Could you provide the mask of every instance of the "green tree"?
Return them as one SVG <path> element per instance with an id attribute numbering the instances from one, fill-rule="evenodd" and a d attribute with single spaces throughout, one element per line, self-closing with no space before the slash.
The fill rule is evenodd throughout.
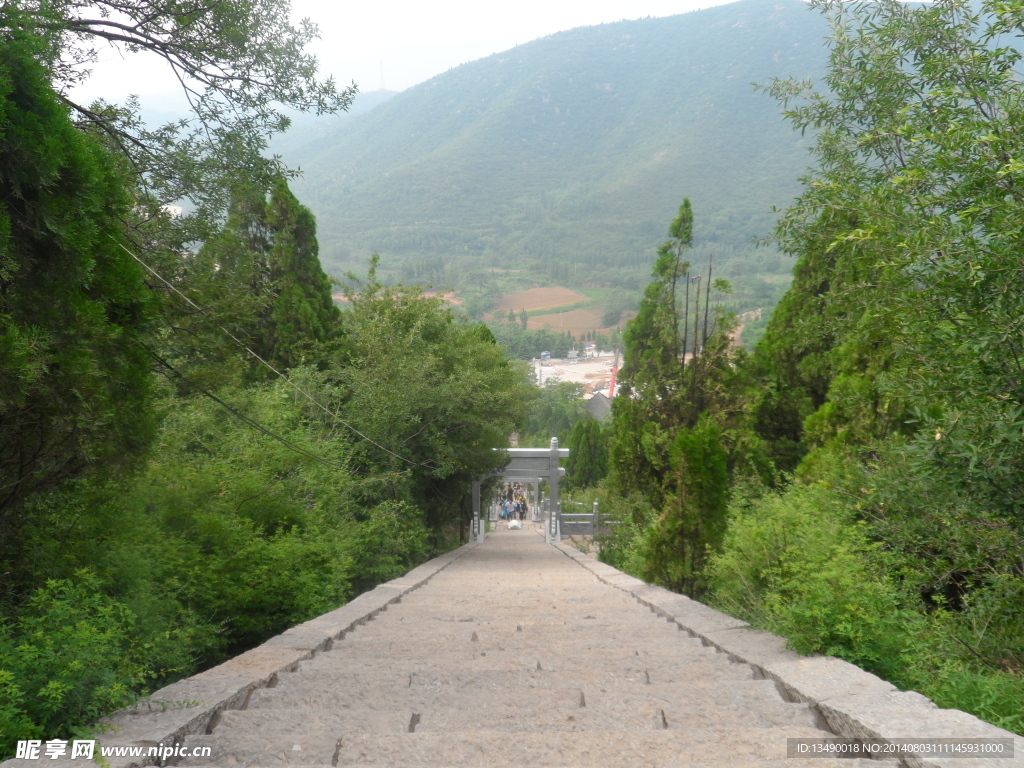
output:
<path id="1" fill-rule="evenodd" d="M 508 358 L 485 327 L 459 321 L 443 298 L 423 296 L 421 289 L 383 285 L 376 276 L 377 257 L 373 258 L 367 279 L 353 280 L 346 292 L 349 308 L 343 317 L 346 336 L 345 361 L 332 370 L 347 390 L 342 409 L 345 420 L 365 438 L 357 442 L 350 460 L 352 471 L 379 475 L 379 500 L 405 500 L 423 509 L 436 540 L 459 523 L 468 498 L 472 480 L 501 465 L 510 435 L 522 426 L 533 393 L 522 364 Z M 396 479 L 409 476 L 400 486 Z"/>
<path id="2" fill-rule="evenodd" d="M 145 0 L 141 2 L 66 0 L 30 0 L 0 5 L 0 26 L 38 36 L 45 42 L 35 57 L 45 66 L 60 98 L 73 112 L 79 128 L 103 134 L 113 147 L 128 158 L 136 188 L 145 193 L 146 206 L 140 200 L 132 214 L 137 236 L 173 245 L 175 240 L 204 239 L 229 203 L 230 185 L 225 182 L 244 167 L 246 175 L 267 187 L 284 169 L 279 158 L 265 156 L 268 137 L 289 127 L 286 108 L 323 113 L 348 108 L 356 87 L 338 88 L 332 78 L 318 79 L 316 59 L 304 50 L 318 35 L 318 27 L 307 19 L 293 25 L 289 0 L 242 0 L 238 2 L 207 2 L 203 0 Z M 191 109 L 191 117 L 161 126 L 147 126 L 142 122 L 137 100 L 118 107 L 105 103 L 77 104 L 67 94 L 88 76 L 90 64 L 110 47 L 144 57 L 163 59 L 181 82 Z M 160 214 L 162 205 L 188 200 L 190 213 L 174 220 Z"/>
<path id="3" fill-rule="evenodd" d="M 635 392 L 649 401 L 654 398 L 664 402 L 663 413 L 671 413 L 673 396 L 677 394 L 682 371 L 685 339 L 679 335 L 687 317 L 679 299 L 678 290 L 680 280 L 686 281 L 686 295 L 689 296 L 689 263 L 682 260 L 682 255 L 692 244 L 693 215 L 689 200 L 685 199 L 669 228 L 670 239 L 659 248 L 658 257 L 653 269 L 654 280 L 646 288 L 637 317 L 630 321 L 624 333 L 625 351 L 625 362 L 619 376 L 620 386 L 624 388 L 624 393 Z"/>
<path id="4" fill-rule="evenodd" d="M 731 473 L 772 476 L 757 438 L 750 439 L 747 412 L 748 386 L 742 352 L 731 344 L 732 318 L 718 307 L 711 313 L 711 290 L 724 295 L 731 290 L 726 281 L 714 281 L 710 263 L 702 298 L 698 277 L 689 275 L 689 266 L 681 257 L 692 242 L 693 215 L 686 200 L 669 229 L 670 240 L 662 245 L 637 317 L 630 321 L 625 330 L 626 354 L 618 396 L 613 403 L 613 428 L 610 458 L 610 490 L 623 500 L 639 496 L 644 503 L 633 507 L 655 509 L 657 518 L 632 519 L 618 542 L 614 546 L 617 551 L 633 553 L 624 558 L 640 576 L 695 596 L 706 590 L 705 566 L 722 541 Z M 679 281 L 687 285 L 680 302 Z"/>
<path id="5" fill-rule="evenodd" d="M 41 43 L 21 33 L 0 37 L 0 265 L 0 548 L 0 560 L 5 560 L 16 540 L 17 510 L 27 495 L 88 471 L 122 465 L 140 454 L 151 437 L 149 358 L 138 342 L 147 329 L 153 305 L 138 266 L 123 248 L 122 221 L 130 207 L 123 174 L 99 140 L 76 130 L 50 87 L 47 70 L 38 63 Z"/>
<path id="6" fill-rule="evenodd" d="M 574 426 L 566 443 L 570 452 L 566 464 L 567 485 L 571 488 L 588 488 L 596 485 L 607 475 L 607 434 L 598 421 L 592 418 L 581 418 Z"/>
<path id="7" fill-rule="evenodd" d="M 520 435 L 520 446 L 549 447 L 551 437 L 558 437 L 560 443 L 565 444 L 577 424 L 590 417 L 585 408 L 584 392 L 581 385 L 573 382 L 562 382 L 556 379 L 552 379 L 545 382 L 536 394 Z"/>
<path id="8" fill-rule="evenodd" d="M 329 341 L 340 333 L 340 312 L 333 302 L 330 279 L 324 274 L 319 261 L 315 219 L 310 211 L 295 198 L 284 178 L 279 177 L 272 188 L 266 210 L 266 226 L 271 243 L 268 255 L 269 279 L 272 298 L 259 343 L 267 358 L 277 366 L 291 367 L 299 363 L 312 345 Z"/>
<path id="9" fill-rule="evenodd" d="M 173 331 L 161 335 L 162 347 L 192 381 L 223 381 L 238 372 L 243 362 L 250 376 L 260 379 L 275 375 L 253 358 L 240 358 L 238 345 L 224 333 L 224 328 L 280 371 L 304 362 L 323 363 L 329 354 L 329 343 L 341 336 L 340 312 L 333 302 L 331 281 L 319 265 L 315 218 L 292 194 L 285 179 L 279 176 L 269 194 L 250 182 L 236 185 L 225 227 L 207 242 L 193 260 L 185 280 L 191 300 L 206 311 L 196 312 L 194 307 L 169 303 L 165 307 L 165 325 Z"/>
<path id="10" fill-rule="evenodd" d="M 832 274 L 821 313 L 810 307 L 806 317 L 824 317 L 834 346 L 825 365 L 819 348 L 809 347 L 796 366 L 819 380 L 831 370 L 826 400 L 805 422 L 805 440 L 839 450 L 893 434 L 910 435 L 923 471 L 951 473 L 967 492 L 1021 520 L 1024 511 L 1024 358 L 1020 341 L 1024 263 L 1020 258 L 1023 171 L 1021 137 L 1012 128 L 1024 115 L 1018 77 L 1021 52 L 1004 41 L 1018 32 L 1024 19 L 1018 7 L 988 0 L 976 5 L 950 0 L 917 7 L 887 0 L 876 4 L 817 3 L 831 16 L 834 31 L 826 95 L 815 93 L 805 83 L 777 82 L 771 87 L 797 128 L 815 130 L 818 166 L 806 180 L 803 195 L 781 220 L 776 235 L 783 248 L 806 259 L 809 271 Z M 820 395 L 819 382 L 807 389 L 813 403 Z"/>
<path id="11" fill-rule="evenodd" d="M 674 476 L 673 490 L 667 497 L 657 521 L 645 532 L 643 579 L 695 597 L 703 595 L 707 588 L 706 565 L 721 546 L 725 532 L 729 482 L 728 455 L 722 444 L 722 433 L 709 417 L 705 415 L 694 428 L 683 428 L 677 434 L 670 450 L 670 471 Z"/>
<path id="12" fill-rule="evenodd" d="M 690 264 L 681 258 L 693 242 L 693 215 L 689 199 L 685 199 L 669 228 L 669 240 L 660 246 L 653 270 L 654 280 L 646 287 L 638 315 L 628 323 L 624 332 L 625 358 L 618 380 L 619 392 L 613 404 L 614 426 L 611 450 L 611 474 L 613 483 L 624 496 L 633 490 L 642 492 L 656 508 L 661 504 L 665 490 L 663 479 L 668 470 L 670 449 L 679 428 L 694 426 L 701 413 L 722 399 L 721 379 L 729 375 L 732 354 L 727 334 L 731 320 L 716 309 L 714 326 L 708 322 L 708 312 L 700 324 L 699 308 L 700 284 L 690 273 Z M 724 280 L 714 284 L 719 294 L 731 290 Z M 711 285 L 706 285 L 705 306 L 710 302 Z M 694 317 L 691 324 L 691 295 Z"/>

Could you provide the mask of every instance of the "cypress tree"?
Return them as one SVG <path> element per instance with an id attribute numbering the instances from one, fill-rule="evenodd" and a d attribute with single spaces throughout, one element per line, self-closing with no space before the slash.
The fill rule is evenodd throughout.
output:
<path id="1" fill-rule="evenodd" d="M 320 267 L 315 217 L 291 192 L 284 178 L 278 178 L 272 189 L 266 209 L 265 219 L 271 240 L 268 264 L 273 299 L 268 312 L 261 345 L 266 353 L 264 357 L 277 366 L 287 368 L 299 364 L 315 345 L 335 338 L 340 331 L 340 312 L 333 302 L 330 280 Z"/>
<path id="2" fill-rule="evenodd" d="M 728 455 L 721 443 L 721 432 L 709 417 L 703 416 L 695 427 L 680 429 L 670 450 L 670 462 L 676 488 L 667 498 L 660 517 L 647 533 L 644 554 L 644 579 L 694 597 L 700 597 L 706 589 L 705 569 L 709 556 L 720 548 L 725 533 L 729 483 Z"/>
<path id="3" fill-rule="evenodd" d="M 594 486 L 607 475 L 607 447 L 604 433 L 599 423 L 594 418 L 583 418 L 575 424 L 567 442 L 570 453 L 567 462 L 567 478 L 569 486 L 573 488 L 584 488 Z"/>
<path id="4" fill-rule="evenodd" d="M 99 467 L 110 467 L 139 454 L 151 436 L 149 358 L 137 341 L 147 327 L 152 305 L 138 265 L 123 248 L 122 224 L 131 204 L 123 174 L 100 141 L 76 129 L 53 92 L 43 66 L 38 63 L 44 44 L 13 34 L 0 42 L 0 547 L 16 542 L 17 510 L 27 495 Z M 0 548 L 0 571 L 5 554 Z"/>

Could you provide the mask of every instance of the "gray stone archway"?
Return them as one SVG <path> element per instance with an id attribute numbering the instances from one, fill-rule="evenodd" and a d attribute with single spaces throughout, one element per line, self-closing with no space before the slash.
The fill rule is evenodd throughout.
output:
<path id="1" fill-rule="evenodd" d="M 540 481 L 547 481 L 550 489 L 550 495 L 545 523 L 545 542 L 557 542 L 561 540 L 560 526 L 559 479 L 565 475 L 565 469 L 559 466 L 560 459 L 568 457 L 569 449 L 559 448 L 557 438 L 552 438 L 550 449 L 528 448 L 514 448 L 506 449 L 511 458 L 505 468 L 493 472 L 484 477 L 498 477 L 528 483 L 536 483 L 539 488 Z M 481 518 L 481 504 L 480 493 L 481 479 L 473 482 L 472 491 L 473 514 L 471 532 L 471 539 L 480 542 L 484 541 L 484 524 Z"/>

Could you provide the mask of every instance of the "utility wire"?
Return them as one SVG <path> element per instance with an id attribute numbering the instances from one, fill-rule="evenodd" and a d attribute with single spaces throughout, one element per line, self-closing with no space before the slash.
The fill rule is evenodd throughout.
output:
<path id="1" fill-rule="evenodd" d="M 223 326 L 218 324 L 217 327 L 226 335 L 260 363 L 282 379 L 312 403 L 360 437 L 383 451 L 400 460 L 413 466 L 432 468 L 429 464 L 412 461 L 388 449 L 363 433 L 322 404 L 293 382 L 288 377 L 265 360 Z M 122 243 L 117 244 L 149 272 L 193 308 L 200 312 L 205 311 L 135 254 Z M 208 393 L 203 393 L 210 397 L 214 397 Z"/>
<path id="2" fill-rule="evenodd" d="M 313 460 L 334 468 L 347 469 L 343 464 L 325 459 L 305 449 L 270 431 L 257 422 L 241 413 L 237 410 L 202 387 L 190 381 L 178 370 L 143 343 L 137 342 L 164 368 L 175 377 L 224 408 L 244 423 L 265 435 L 281 443 L 293 451 Z"/>

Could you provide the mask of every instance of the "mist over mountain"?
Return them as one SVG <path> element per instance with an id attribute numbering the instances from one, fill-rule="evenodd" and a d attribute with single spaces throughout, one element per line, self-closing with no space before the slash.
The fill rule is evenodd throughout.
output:
<path id="1" fill-rule="evenodd" d="M 819 14 L 797 0 L 743 0 L 732 4 L 671 17 L 620 22 L 562 32 L 450 70 L 328 130 L 299 125 L 288 135 L 285 161 L 304 170 L 295 192 L 317 213 L 322 260 L 331 271 L 361 265 L 377 250 L 386 269 L 441 260 L 462 270 L 484 267 L 548 269 L 557 278 L 584 268 L 593 273 L 633 266 L 645 269 L 683 196 L 691 197 L 696 217 L 696 237 L 703 246 L 742 249 L 772 228 L 771 205 L 785 205 L 797 191 L 797 178 L 808 164 L 807 141 L 783 122 L 778 105 L 752 86 L 778 76 L 815 77 L 824 71 L 826 24 Z"/>

